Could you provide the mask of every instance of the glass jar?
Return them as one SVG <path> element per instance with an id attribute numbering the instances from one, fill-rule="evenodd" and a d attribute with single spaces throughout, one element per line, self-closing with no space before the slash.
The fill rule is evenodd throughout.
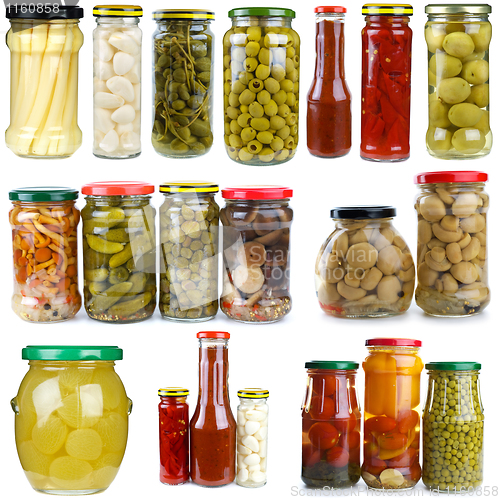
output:
<path id="1" fill-rule="evenodd" d="M 168 388 L 159 389 L 158 394 L 161 399 L 158 407 L 159 413 L 159 433 L 160 455 L 160 480 L 163 484 L 172 485 L 182 484 L 189 481 L 189 408 L 186 397 L 190 394 L 188 389 L 177 387 L 166 387 Z"/>
<path id="2" fill-rule="evenodd" d="M 68 188 L 42 187 L 40 188 L 23 188 L 10 191 L 8 196 L 14 206 L 9 213 L 12 236 L 14 280 L 14 291 L 11 304 L 14 311 L 21 319 L 32 322 L 47 323 L 67 320 L 73 318 L 80 309 L 82 300 L 78 288 L 78 240 L 77 229 L 80 219 L 80 213 L 75 204 L 79 194 L 78 190 Z"/>
<path id="3" fill-rule="evenodd" d="M 411 305 L 415 281 L 415 268 L 409 247 L 398 231 L 394 228 L 392 221 L 396 214 L 396 208 L 387 206 L 338 207 L 331 211 L 331 218 L 335 221 L 336 227 L 321 247 L 317 257 L 315 271 L 316 293 L 321 309 L 332 316 L 353 318 L 394 316 L 406 312 Z"/>
<path id="4" fill-rule="evenodd" d="M 323 158 L 336 158 L 348 154 L 351 148 L 351 95 L 345 79 L 344 57 L 345 59 L 344 45 L 345 41 L 344 30 L 345 7 L 335 6 L 315 7 L 316 19 L 316 62 L 315 75 L 308 95 L 307 116 L 307 146 L 310 153 Z"/>
<path id="5" fill-rule="evenodd" d="M 83 35 L 79 27 L 79 19 L 83 18 L 83 8 L 76 6 L 63 6 L 60 2 L 44 3 L 26 3 L 14 2 L 8 4 L 6 16 L 10 21 L 11 27 L 7 35 L 7 44 L 11 52 L 11 76 L 10 125 L 6 132 L 6 145 L 18 156 L 28 158 L 68 158 L 82 145 L 82 134 L 77 122 L 78 100 L 78 55 L 83 42 Z"/>
<path id="6" fill-rule="evenodd" d="M 426 364 L 425 368 L 429 371 L 429 383 L 426 403 L 423 418 L 423 465 L 422 478 L 425 485 L 432 490 L 464 493 L 481 486 L 483 479 L 483 442 L 484 418 L 479 383 L 479 372 L 482 364 L 467 362 L 438 362 Z"/>
<path id="7" fill-rule="evenodd" d="M 162 156 L 173 158 L 181 158 L 198 157 L 210 151 L 213 143 L 213 127 L 212 123 L 213 105 L 213 75 L 214 55 L 213 34 L 209 26 L 215 18 L 214 12 L 203 10 L 168 9 L 154 11 L 153 18 L 158 25 L 153 36 L 153 60 L 154 64 L 153 83 L 154 108 L 153 119 L 152 142 L 155 151 Z"/>
<path id="8" fill-rule="evenodd" d="M 267 461 L 268 439 L 268 418 L 269 408 L 267 402 L 269 391 L 256 388 L 247 388 L 237 392 L 240 402 L 237 409 L 237 470 L 236 483 L 242 487 L 255 488 L 263 486 L 267 483 Z"/>
<path id="9" fill-rule="evenodd" d="M 123 359 L 123 351 L 115 346 L 28 346 L 22 350 L 22 358 L 29 360 L 30 369 L 23 379 L 17 395 L 11 402 L 15 415 L 15 440 L 20 461 L 29 482 L 36 491 L 56 495 L 84 495 L 96 493 L 106 490 L 115 478 L 121 464 L 126 448 L 128 432 L 128 417 L 132 410 L 132 402 L 127 396 L 122 382 L 114 369 L 115 361 Z"/>
<path id="10" fill-rule="evenodd" d="M 199 346 L 199 388 L 197 405 L 193 416 L 190 422 L 190 475 L 193 482 L 202 486 L 211 487 L 222 486 L 233 482 L 236 475 L 236 423 L 230 407 L 228 384 L 228 341 L 231 336 L 228 332 L 198 332 Z"/>
<path id="11" fill-rule="evenodd" d="M 300 38 L 290 25 L 296 13 L 291 9 L 279 8 L 249 7 L 230 10 L 228 15 L 232 20 L 232 28 L 226 32 L 223 41 L 224 87 L 224 139 L 227 152 L 231 159 L 243 164 L 263 166 L 283 163 L 294 157 L 298 142 L 299 104 Z"/>
<path id="12" fill-rule="evenodd" d="M 417 273 L 418 282 L 415 295 L 417 305 L 428 314 L 435 316 L 460 317 L 479 313 L 490 303 L 490 292 L 488 284 L 487 217 L 489 206 L 489 196 L 484 190 L 484 184 L 488 179 L 488 174 L 474 171 L 445 171 L 419 174 L 414 179 L 420 190 L 415 205 L 418 217 Z"/>
<path id="13" fill-rule="evenodd" d="M 166 198 L 160 209 L 161 268 L 160 287 L 160 311 L 163 318 L 188 322 L 197 322 L 209 320 L 216 316 L 218 308 L 218 242 L 219 208 L 214 198 L 219 189 L 218 184 L 208 183 L 177 182 L 160 185 L 160 190 Z"/>
<path id="14" fill-rule="evenodd" d="M 352 487 L 359 481 L 361 473 L 360 464 L 360 424 L 361 416 L 355 386 L 355 379 L 359 364 L 354 362 L 340 361 L 310 361 L 305 364 L 307 371 L 307 386 L 302 409 L 302 480 L 307 486 L 328 489 L 336 489 Z"/>
<path id="15" fill-rule="evenodd" d="M 486 4 L 439 4 L 426 6 L 425 11 L 428 15 L 428 20 L 425 26 L 425 36 L 428 52 L 429 125 L 426 138 L 427 151 L 434 157 L 448 159 L 461 159 L 482 157 L 490 153 L 492 145 L 492 133 L 490 128 L 489 109 L 489 47 L 492 35 L 492 27 L 488 18 L 492 7 Z"/>
<path id="16" fill-rule="evenodd" d="M 293 219 L 293 211 L 289 206 L 289 200 L 293 195 L 293 191 L 289 188 L 277 186 L 246 186 L 223 189 L 221 194 L 226 200 L 226 207 L 221 210 L 220 215 L 223 227 L 223 258 L 224 264 L 223 289 L 220 301 L 221 310 L 231 319 L 247 323 L 272 322 L 280 320 L 290 312 L 292 305 L 290 291 L 290 230 Z"/>
<path id="17" fill-rule="evenodd" d="M 420 378 L 423 364 L 418 352 L 422 344 L 420 340 L 385 338 L 375 338 L 366 341 L 369 353 L 363 364 L 365 375 L 364 442 L 364 460 L 362 468 L 362 477 L 370 489 L 388 489 L 407 490 L 413 488 L 422 475 L 419 462 L 420 442 Z"/>
<path id="18" fill-rule="evenodd" d="M 124 323 L 141 321 L 151 317 L 156 306 L 156 257 L 155 218 L 156 212 L 150 202 L 150 194 L 154 192 L 154 185 L 145 183 L 121 181 L 117 182 L 100 182 L 84 185 L 81 193 L 85 195 L 87 203 L 82 212 L 83 226 L 84 288 L 85 309 L 90 318 L 105 322 Z"/>
<path id="19" fill-rule="evenodd" d="M 93 14 L 96 19 L 97 26 L 93 33 L 94 55 L 94 139 L 93 152 L 96 157 L 108 159 L 124 159 L 138 157 L 141 152 L 141 66 L 142 32 L 138 25 L 143 14 L 141 6 L 125 5 L 99 5 L 93 8 Z"/>
<path id="20" fill-rule="evenodd" d="M 361 157 L 366 160 L 395 162 L 408 159 L 410 155 L 410 113 L 412 31 L 408 24 L 413 11 L 412 5 L 376 4 L 365 4 L 361 12 L 366 15 L 366 26 L 362 31 L 362 96 L 361 137 Z"/>

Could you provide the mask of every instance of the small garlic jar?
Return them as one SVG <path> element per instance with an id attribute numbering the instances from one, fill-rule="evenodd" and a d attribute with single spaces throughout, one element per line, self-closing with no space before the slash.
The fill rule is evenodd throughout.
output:
<path id="1" fill-rule="evenodd" d="M 267 483 L 267 458 L 268 436 L 268 409 L 267 400 L 270 391 L 254 388 L 246 388 L 237 392 L 240 401 L 237 411 L 237 471 L 236 482 L 240 487 L 255 488 L 263 486 Z"/>
<path id="2" fill-rule="evenodd" d="M 93 14 L 96 18 L 97 26 L 93 34 L 94 60 L 94 78 L 93 82 L 94 100 L 94 135 L 93 152 L 96 157 L 108 159 L 125 159 L 137 157 L 141 152 L 141 66 L 142 32 L 138 25 L 143 13 L 142 7 L 131 5 L 99 5 L 94 7 Z"/>

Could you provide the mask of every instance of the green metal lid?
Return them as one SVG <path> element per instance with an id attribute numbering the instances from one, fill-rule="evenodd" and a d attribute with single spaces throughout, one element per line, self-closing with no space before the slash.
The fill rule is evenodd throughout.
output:
<path id="1" fill-rule="evenodd" d="M 9 192 L 9 199 L 12 201 L 37 202 L 52 202 L 74 200 L 78 199 L 79 191 L 75 189 L 64 187 L 56 187 L 49 186 L 45 187 L 28 187 L 16 189 Z"/>
<path id="2" fill-rule="evenodd" d="M 233 18 L 233 17 L 248 16 L 256 16 L 279 17 L 286 17 L 295 18 L 297 14 L 293 10 L 285 8 L 267 7 L 248 7 L 244 8 L 239 8 L 233 9 L 228 12 L 228 17 Z"/>
<path id="3" fill-rule="evenodd" d="M 355 370 L 359 368 L 359 363 L 351 361 L 319 361 L 315 360 L 311 361 L 305 363 L 305 368 L 310 369 L 319 369 L 342 370 Z"/>
<path id="4" fill-rule="evenodd" d="M 33 360 L 60 361 L 95 360 L 111 361 L 123 359 L 123 350 L 115 346 L 73 346 L 69 345 L 63 346 L 57 346 L 39 345 L 37 346 L 28 346 L 22 349 L 22 359 Z"/>
<path id="5" fill-rule="evenodd" d="M 426 370 L 449 371 L 460 371 L 481 370 L 481 364 L 476 362 L 432 362 L 425 365 Z"/>

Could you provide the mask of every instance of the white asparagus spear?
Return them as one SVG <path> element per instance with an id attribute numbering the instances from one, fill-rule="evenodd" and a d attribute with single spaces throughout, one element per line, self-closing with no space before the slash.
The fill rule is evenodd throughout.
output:
<path id="1" fill-rule="evenodd" d="M 21 40 L 19 30 L 11 27 L 7 35 L 7 42 L 11 52 L 11 98 L 10 109 L 11 113 L 10 118 L 12 124 L 14 116 L 15 105 L 19 83 L 20 70 L 21 64 Z"/>

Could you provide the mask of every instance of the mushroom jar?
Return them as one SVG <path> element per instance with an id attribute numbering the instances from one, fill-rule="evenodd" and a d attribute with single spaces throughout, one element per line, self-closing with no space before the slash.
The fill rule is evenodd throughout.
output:
<path id="1" fill-rule="evenodd" d="M 480 313 L 490 302 L 490 291 L 488 285 L 487 222 L 487 213 L 489 205 L 489 196 L 484 190 L 484 184 L 488 179 L 488 175 L 482 172 L 468 171 L 423 172 L 415 177 L 415 182 L 420 187 L 415 206 L 418 218 L 417 276 L 418 282 L 415 294 L 417 305 L 430 315 L 456 317 Z"/>
<path id="2" fill-rule="evenodd" d="M 220 301 L 221 310 L 231 319 L 249 323 L 278 321 L 290 312 L 292 305 L 290 291 L 290 230 L 293 218 L 293 211 L 289 206 L 289 199 L 294 195 L 290 188 L 275 186 L 244 186 L 222 189 L 222 195 L 226 200 L 226 207 L 221 210 L 220 215 L 223 226 L 223 260 L 224 264 L 223 289 Z"/>
<path id="3" fill-rule="evenodd" d="M 415 269 L 413 259 L 407 244 L 392 224 L 392 220 L 396 215 L 396 209 L 388 206 L 338 207 L 331 211 L 331 217 L 335 222 L 336 228 L 322 246 L 317 257 L 315 269 L 316 291 L 320 307 L 328 314 L 339 317 L 357 318 L 394 316 L 406 312 L 410 306 L 413 296 L 415 277 Z"/>

